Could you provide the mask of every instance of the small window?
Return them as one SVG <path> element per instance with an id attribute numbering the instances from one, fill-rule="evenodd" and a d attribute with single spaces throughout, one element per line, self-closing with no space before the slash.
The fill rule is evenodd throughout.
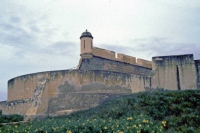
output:
<path id="1" fill-rule="evenodd" d="M 84 41 L 84 50 L 85 48 L 85 39 Z"/>

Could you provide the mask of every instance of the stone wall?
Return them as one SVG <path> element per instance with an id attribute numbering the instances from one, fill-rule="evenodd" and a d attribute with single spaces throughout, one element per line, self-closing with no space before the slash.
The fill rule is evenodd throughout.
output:
<path id="1" fill-rule="evenodd" d="M 104 58 L 111 59 L 115 59 L 115 52 L 109 50 L 103 49 L 97 47 L 93 47 L 92 51 L 94 56 L 98 56 Z"/>
<path id="2" fill-rule="evenodd" d="M 3 109 L 3 105 L 8 101 L 1 101 L 0 104 L 0 111 L 4 110 Z"/>
<path id="3" fill-rule="evenodd" d="M 27 110 L 27 109 L 31 107 L 31 99 L 18 99 L 20 100 L 15 100 L 7 102 L 1 102 L 0 105 L 0 110 L 2 110 L 2 113 L 5 114 L 26 114 Z"/>
<path id="4" fill-rule="evenodd" d="M 9 80 L 8 85 L 8 100 L 9 102 L 5 104 L 3 108 L 3 112 L 9 114 L 16 113 L 29 115 L 44 114 L 48 114 L 53 115 L 64 112 L 67 113 L 73 111 L 84 109 L 96 106 L 103 101 L 107 100 L 115 96 L 123 94 L 127 94 L 147 90 L 151 88 L 151 78 L 146 76 L 138 75 L 107 71 L 97 70 L 63 70 L 61 71 L 54 71 L 37 73 L 33 74 L 25 75 Z M 22 101 L 19 99 L 24 99 Z"/>
<path id="5" fill-rule="evenodd" d="M 141 66 L 136 65 L 123 62 L 114 60 L 107 59 L 99 57 L 93 56 L 92 58 L 88 58 L 82 59 L 82 61 L 79 67 L 80 70 L 103 70 L 119 72 L 123 73 L 138 74 L 149 76 L 150 76 L 151 72 L 151 70 L 152 69 Z"/>
<path id="6" fill-rule="evenodd" d="M 142 59 L 138 58 L 137 60 L 137 64 L 148 68 L 152 69 L 152 63 L 153 62 Z"/>
<path id="7" fill-rule="evenodd" d="M 119 60 L 125 62 L 125 63 L 134 64 L 136 65 L 136 57 L 129 56 L 124 54 L 118 53 L 117 55 L 117 59 L 115 60 Z"/>
<path id="8" fill-rule="evenodd" d="M 200 60 L 195 60 L 195 62 L 197 73 L 197 88 L 200 89 Z"/>
<path id="9" fill-rule="evenodd" d="M 180 90 L 191 89 L 195 89 L 197 88 L 196 83 L 197 76 L 196 75 L 196 69 L 193 56 L 192 54 L 188 54 L 188 55 L 166 56 L 154 57 L 152 58 L 154 75 L 153 74 L 152 81 L 152 88 L 162 88 L 172 90 Z"/>

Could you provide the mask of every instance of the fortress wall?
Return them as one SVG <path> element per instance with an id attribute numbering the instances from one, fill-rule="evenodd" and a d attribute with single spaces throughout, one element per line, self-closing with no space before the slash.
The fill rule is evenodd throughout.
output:
<path id="1" fill-rule="evenodd" d="M 115 59 L 115 52 L 103 49 L 95 47 L 93 47 L 93 51 L 92 49 L 93 55 L 105 58 L 110 59 Z"/>
<path id="2" fill-rule="evenodd" d="M 119 53 L 117 54 L 117 58 L 115 58 L 115 52 L 113 51 L 108 50 L 100 48 L 94 47 L 93 46 L 92 53 L 93 51 L 93 56 L 98 57 L 104 58 L 106 59 L 110 59 L 114 61 L 118 61 L 130 64 L 138 65 L 141 66 L 152 69 L 152 62 L 150 61 L 138 58 L 136 63 L 136 57 L 134 57 L 127 55 Z M 92 56 L 88 54 L 85 54 L 85 58 L 87 55 L 87 58 L 91 58 Z M 79 69 L 80 66 L 79 64 L 77 68 Z M 80 62 L 78 63 L 80 64 Z"/>
<path id="3" fill-rule="evenodd" d="M 152 68 L 152 62 L 150 61 L 138 58 L 137 60 L 137 64 L 138 64 L 145 67 L 153 69 Z"/>
<path id="4" fill-rule="evenodd" d="M 146 75 L 149 76 L 151 72 L 151 69 L 149 68 L 144 67 L 127 63 L 119 61 L 106 59 L 104 58 L 93 56 L 92 58 L 82 59 L 82 62 L 79 68 L 81 70 L 103 70 L 119 72 L 125 73 L 136 74 Z"/>
<path id="5" fill-rule="evenodd" d="M 9 101 L 13 100 L 22 99 L 31 98 L 33 94 L 35 87 L 37 83 L 37 81 L 39 77 L 38 77 L 35 75 L 29 74 L 31 75 L 25 76 L 21 76 L 17 78 L 9 80 L 8 83 L 8 96 L 7 100 Z M 13 92 L 13 88 L 14 86 L 16 91 Z M 29 80 L 30 79 L 32 80 Z"/>
<path id="6" fill-rule="evenodd" d="M 131 56 L 126 55 L 124 54 L 118 53 L 117 55 L 117 59 L 124 62 L 132 64 L 136 64 L 136 58 Z"/>
<path id="7" fill-rule="evenodd" d="M 12 100 L 14 101 L 0 103 L 0 110 L 2 110 L 2 112 L 4 115 L 7 114 L 24 114 L 22 115 L 26 114 L 27 108 L 30 108 L 31 106 L 31 99 L 21 99 L 17 100 Z"/>
<path id="8" fill-rule="evenodd" d="M 0 104 L 0 111 L 4 110 L 3 109 L 3 105 L 8 101 L 1 101 Z"/>
<path id="9" fill-rule="evenodd" d="M 197 73 L 197 88 L 200 89 L 200 60 L 195 60 L 195 64 Z"/>
<path id="10" fill-rule="evenodd" d="M 196 78 L 197 80 L 196 74 L 196 70 L 194 62 L 193 55 L 192 54 L 186 55 L 168 56 L 152 57 L 154 74 L 152 78 L 152 88 L 162 88 L 172 90 L 176 90 L 195 89 L 197 88 L 196 83 Z"/>
<path id="11" fill-rule="evenodd" d="M 108 99 L 118 95 L 137 92 L 146 90 L 150 88 L 150 77 L 147 77 L 139 75 L 133 75 L 129 74 L 106 71 L 94 70 L 64 70 L 60 71 L 54 71 L 37 73 L 33 74 L 25 75 L 11 79 L 8 83 L 8 98 L 9 102 L 4 106 L 3 111 L 10 114 L 17 113 L 29 115 L 42 114 L 55 114 L 60 111 L 60 112 L 67 111 L 67 112 L 71 111 L 84 109 L 96 106 L 101 102 Z M 25 99 L 24 102 L 14 102 L 16 101 L 20 101 L 20 99 Z M 29 91 L 23 91 L 30 87 Z M 14 103 L 12 105 L 9 103 Z M 26 99 L 31 99 L 29 100 L 25 100 Z"/>

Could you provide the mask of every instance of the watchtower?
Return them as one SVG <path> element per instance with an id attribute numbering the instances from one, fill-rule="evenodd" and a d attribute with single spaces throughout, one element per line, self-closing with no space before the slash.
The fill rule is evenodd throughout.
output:
<path id="1" fill-rule="evenodd" d="M 80 54 L 81 58 L 91 58 L 93 55 L 92 51 L 93 47 L 93 37 L 91 33 L 87 31 L 87 28 L 86 31 L 81 34 L 80 39 L 80 50 L 81 48 Z"/>

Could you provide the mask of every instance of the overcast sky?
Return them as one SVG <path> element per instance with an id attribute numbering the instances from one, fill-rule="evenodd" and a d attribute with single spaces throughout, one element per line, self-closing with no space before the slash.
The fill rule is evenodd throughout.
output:
<path id="1" fill-rule="evenodd" d="M 139 58 L 150 60 L 152 56 L 172 55 L 181 54 L 194 54 L 194 59 L 200 59 L 200 0 L 33 0 L 1 0 L 0 3 L 0 101 L 7 99 L 7 81 L 12 78 L 22 75 L 32 73 L 44 71 L 69 69 L 77 66 L 80 56 L 79 48 L 80 42 L 79 36 L 87 29 L 92 33 L 93 37 L 94 46 L 116 51 L 116 53 L 124 53 Z"/>

